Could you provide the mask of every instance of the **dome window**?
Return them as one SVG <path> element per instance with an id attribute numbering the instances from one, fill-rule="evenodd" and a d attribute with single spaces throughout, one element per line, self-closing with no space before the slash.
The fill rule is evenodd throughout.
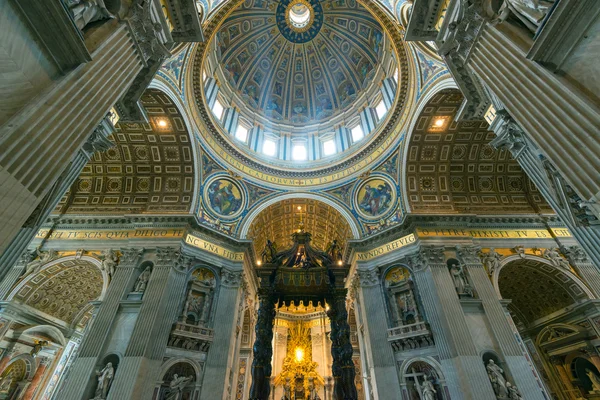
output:
<path id="1" fill-rule="evenodd" d="M 306 146 L 302 144 L 297 144 L 293 146 L 292 151 L 292 159 L 296 161 L 302 161 L 307 159 L 307 153 Z"/>
<path id="2" fill-rule="evenodd" d="M 290 27 L 297 31 L 303 31 L 309 28 L 312 21 L 314 17 L 314 12 L 311 5 L 308 1 L 304 0 L 293 0 L 289 5 L 287 9 L 287 21 Z"/>
<path id="3" fill-rule="evenodd" d="M 224 108 L 220 101 L 217 99 L 216 99 L 212 107 L 212 112 L 220 121 L 223 116 Z"/>
<path id="4" fill-rule="evenodd" d="M 378 119 L 380 120 L 384 117 L 387 112 L 387 108 L 385 104 L 383 99 L 377 104 L 376 108 L 375 108 Z"/>
<path id="5" fill-rule="evenodd" d="M 323 143 L 323 152 L 325 156 L 327 156 L 335 154 L 337 150 L 336 147 L 335 140 L 331 139 L 324 142 Z"/>
<path id="6" fill-rule="evenodd" d="M 247 141 L 248 133 L 248 129 L 242 125 L 240 125 L 242 124 L 238 125 L 235 134 L 235 138 L 240 141 L 242 142 L 246 142 Z"/>
<path id="7" fill-rule="evenodd" d="M 359 141 L 364 137 L 364 133 L 360 124 L 351 129 L 351 133 L 352 139 L 354 143 Z"/>
<path id="8" fill-rule="evenodd" d="M 277 150 L 276 144 L 273 140 L 265 139 L 262 146 L 262 151 L 265 155 L 270 156 L 275 156 L 276 154 L 276 148 Z"/>

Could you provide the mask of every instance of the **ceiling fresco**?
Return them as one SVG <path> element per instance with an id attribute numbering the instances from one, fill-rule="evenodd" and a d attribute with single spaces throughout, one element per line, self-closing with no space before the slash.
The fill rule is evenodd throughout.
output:
<path id="1" fill-rule="evenodd" d="M 279 250 L 288 249 L 292 244 L 291 235 L 298 230 L 301 220 L 304 225 L 304 230 L 312 234 L 312 240 L 311 245 L 324 251 L 333 240 L 338 240 L 338 243 L 345 244 L 352 236 L 351 227 L 343 216 L 335 208 L 317 200 L 305 199 L 287 199 L 269 206 L 262 211 L 252 222 L 247 237 L 253 241 L 256 254 L 260 254 L 266 243 L 267 239 L 273 241 Z"/>
<path id="2" fill-rule="evenodd" d="M 354 0 L 326 0 L 322 2 L 314 0 L 314 20 L 310 29 L 299 34 L 289 27 L 285 17 L 285 9 L 290 0 L 283 0 L 279 3 L 265 0 L 249 0 L 230 15 L 216 35 L 217 60 L 234 91 L 239 93 L 250 108 L 269 118 L 292 125 L 327 119 L 339 113 L 353 103 L 367 87 L 377 86 L 381 80 L 372 80 L 383 54 L 383 31 L 374 17 Z"/>
<path id="3" fill-rule="evenodd" d="M 446 89 L 433 96 L 423 109 L 417 120 L 409 142 L 406 163 L 406 189 L 411 211 L 415 213 L 466 213 L 487 214 L 510 213 L 553 213 L 537 189 L 506 150 L 495 151 L 488 143 L 496 136 L 488 130 L 488 124 L 484 121 L 473 121 L 455 122 L 454 119 L 463 100 L 463 96 L 458 90 Z"/>
<path id="4" fill-rule="evenodd" d="M 117 123 L 116 132 L 110 137 L 116 146 L 102 153 L 96 153 L 83 170 L 79 177 L 57 206 L 55 213 L 85 214 L 154 213 L 186 213 L 190 210 L 194 193 L 194 165 L 191 139 L 182 116 L 176 106 L 167 95 L 157 89 L 149 89 L 143 95 L 141 101 L 148 115 L 149 123 Z"/>
<path id="5" fill-rule="evenodd" d="M 587 298 L 585 292 L 573 281 L 561 271 L 546 264 L 535 260 L 520 260 L 511 262 L 502 268 L 498 280 L 498 284 L 502 298 L 512 300 L 509 309 L 516 315 L 518 319 L 526 325 L 538 319 L 569 306 L 579 301 Z"/>

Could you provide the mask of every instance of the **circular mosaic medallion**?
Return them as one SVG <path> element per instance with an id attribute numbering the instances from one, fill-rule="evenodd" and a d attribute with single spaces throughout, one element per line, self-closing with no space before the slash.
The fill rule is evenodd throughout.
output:
<path id="1" fill-rule="evenodd" d="M 323 24 L 323 10 L 319 0 L 282 0 L 279 4 L 276 11 L 276 19 L 277 25 L 282 35 L 288 40 L 293 43 L 305 43 L 313 39 L 319 32 Z"/>
<path id="2" fill-rule="evenodd" d="M 358 186 L 354 196 L 355 208 L 360 215 L 365 218 L 370 220 L 377 219 L 385 215 L 395 207 L 397 195 L 395 185 L 390 179 L 383 176 L 376 176 L 368 179 Z"/>
<path id="3" fill-rule="evenodd" d="M 236 181 L 227 177 L 217 176 L 208 181 L 204 187 L 204 201 L 210 212 L 214 215 L 224 219 L 234 219 L 240 215 L 245 208 L 246 197 L 240 184 Z"/>

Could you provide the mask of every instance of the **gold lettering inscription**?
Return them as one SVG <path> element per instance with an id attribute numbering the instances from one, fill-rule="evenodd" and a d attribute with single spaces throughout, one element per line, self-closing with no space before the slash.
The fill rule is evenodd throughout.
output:
<path id="1" fill-rule="evenodd" d="M 243 261 L 244 253 L 240 252 L 233 252 L 224 248 L 199 238 L 190 234 L 188 234 L 185 239 L 185 243 L 195 247 L 209 252 L 231 260 L 236 261 Z"/>
<path id="2" fill-rule="evenodd" d="M 369 260 L 383 255 L 405 246 L 415 242 L 417 237 L 413 234 L 411 234 L 401 238 L 366 252 L 357 253 L 357 260 L 360 261 Z"/>

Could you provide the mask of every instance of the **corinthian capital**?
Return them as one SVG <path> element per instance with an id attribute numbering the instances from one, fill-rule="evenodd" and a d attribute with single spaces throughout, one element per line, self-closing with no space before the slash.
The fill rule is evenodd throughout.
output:
<path id="1" fill-rule="evenodd" d="M 363 287 L 374 286 L 380 284 L 379 274 L 376 269 L 370 269 L 368 270 L 358 270 L 357 273 L 360 284 Z"/>
<path id="2" fill-rule="evenodd" d="M 526 145 L 526 141 L 524 133 L 522 129 L 506 111 L 499 110 L 496 119 L 491 127 L 497 136 L 488 144 L 497 149 L 504 149 L 509 151 L 514 155 L 519 153 Z"/>
<path id="3" fill-rule="evenodd" d="M 131 248 L 127 249 L 121 249 L 120 264 L 123 265 L 129 265 L 137 263 L 139 259 L 143 254 L 144 250 L 143 248 Z"/>
<path id="4" fill-rule="evenodd" d="M 242 273 L 240 272 L 223 269 L 221 272 L 221 285 L 231 287 L 239 287 L 242 279 Z"/>
<path id="5" fill-rule="evenodd" d="M 562 252 L 567 258 L 571 264 L 584 263 L 589 263 L 590 261 L 585 251 L 581 247 L 577 246 L 571 246 L 569 247 L 561 247 Z"/>
<path id="6" fill-rule="evenodd" d="M 481 251 L 481 247 L 477 246 L 456 246 L 457 253 L 462 262 L 466 264 L 481 264 L 480 255 Z"/>

